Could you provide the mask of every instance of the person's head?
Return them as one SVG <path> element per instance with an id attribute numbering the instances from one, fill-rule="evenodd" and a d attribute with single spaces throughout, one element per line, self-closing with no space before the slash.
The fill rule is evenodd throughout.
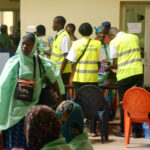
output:
<path id="1" fill-rule="evenodd" d="M 23 54 L 27 56 L 30 55 L 31 52 L 33 48 L 35 40 L 35 35 L 32 33 L 26 33 L 23 37 L 22 39 L 21 48 Z"/>
<path id="2" fill-rule="evenodd" d="M 108 34 L 108 32 L 111 27 L 111 23 L 108 21 L 106 21 L 101 24 L 104 28 L 104 33 L 107 34 Z"/>
<path id="3" fill-rule="evenodd" d="M 76 29 L 75 25 L 71 23 L 70 23 L 66 25 L 66 31 L 67 31 L 69 35 L 73 35 Z"/>
<path id="4" fill-rule="evenodd" d="M 63 29 L 64 29 L 64 27 L 66 23 L 66 19 L 62 16 L 58 16 L 54 18 L 53 23 L 53 30 L 55 31 L 59 31 Z"/>
<path id="5" fill-rule="evenodd" d="M 56 112 L 57 117 L 61 124 L 61 131 L 62 135 L 65 137 L 67 143 L 68 143 L 75 137 L 83 133 L 84 125 L 84 116 L 82 110 L 82 108 L 76 103 L 69 101 L 64 101 L 57 107 Z"/>
<path id="6" fill-rule="evenodd" d="M 118 34 L 119 30 L 115 27 L 111 27 L 108 32 L 110 38 L 112 39 Z"/>
<path id="7" fill-rule="evenodd" d="M 7 25 L 1 25 L 1 29 L 0 27 L 1 33 L 7 33 Z"/>
<path id="8" fill-rule="evenodd" d="M 34 106 L 30 109 L 25 118 L 25 134 L 28 148 L 31 150 L 40 150 L 43 146 L 49 142 L 53 141 L 59 138 L 60 134 L 60 124 L 56 116 L 56 115 L 55 111 L 51 109 L 51 108 L 44 105 L 38 105 Z"/>
<path id="9" fill-rule="evenodd" d="M 91 35 L 93 31 L 92 26 L 88 23 L 84 23 L 80 25 L 79 29 L 79 33 L 83 36 L 90 36 Z"/>
<path id="10" fill-rule="evenodd" d="M 44 36 L 46 33 L 46 29 L 44 25 L 38 25 L 36 28 L 37 36 Z"/>
<path id="11" fill-rule="evenodd" d="M 97 39 L 102 40 L 104 39 L 104 27 L 102 26 L 97 26 L 99 27 L 94 27 L 96 36 Z"/>

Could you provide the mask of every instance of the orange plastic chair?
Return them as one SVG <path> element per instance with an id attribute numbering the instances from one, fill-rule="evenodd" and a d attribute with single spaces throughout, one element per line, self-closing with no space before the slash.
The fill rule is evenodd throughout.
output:
<path id="1" fill-rule="evenodd" d="M 123 101 L 120 103 L 123 103 L 124 113 L 124 119 L 125 137 L 125 147 L 127 147 L 127 143 L 128 145 L 130 142 L 130 138 L 131 128 L 132 122 L 141 123 L 145 122 L 149 122 L 149 133 L 150 131 L 150 93 L 144 89 L 139 87 L 135 87 L 128 89 L 125 93 L 123 97 Z"/>

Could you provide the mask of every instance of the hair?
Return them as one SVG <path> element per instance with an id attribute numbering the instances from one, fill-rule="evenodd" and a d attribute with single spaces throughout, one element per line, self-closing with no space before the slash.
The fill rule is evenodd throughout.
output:
<path id="1" fill-rule="evenodd" d="M 63 27 L 64 27 L 66 23 L 66 19 L 62 16 L 58 16 L 56 17 L 55 18 L 56 22 L 59 24 Z"/>
<path id="2" fill-rule="evenodd" d="M 46 33 L 46 29 L 44 25 L 38 25 L 36 28 L 38 34 L 43 35 L 47 34 Z"/>
<path id="3" fill-rule="evenodd" d="M 83 36 L 90 36 L 91 35 L 93 31 L 92 26 L 88 23 L 84 23 L 80 25 L 79 29 L 79 33 Z"/>
<path id="4" fill-rule="evenodd" d="M 66 29 L 67 27 L 71 28 L 73 33 L 75 32 L 76 28 L 74 24 L 72 23 L 70 23 L 66 25 Z"/>
<path id="5" fill-rule="evenodd" d="M 0 27 L 1 33 L 6 33 L 7 31 L 7 25 L 1 25 L 1 29 Z"/>

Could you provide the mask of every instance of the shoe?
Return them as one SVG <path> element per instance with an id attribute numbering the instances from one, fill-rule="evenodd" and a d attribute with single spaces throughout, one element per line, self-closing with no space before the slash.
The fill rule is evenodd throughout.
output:
<path id="1" fill-rule="evenodd" d="M 91 133 L 91 137 L 96 137 L 98 135 L 95 133 Z"/>
<path id="2" fill-rule="evenodd" d="M 124 133 L 120 132 L 116 132 L 115 134 L 114 132 L 114 135 L 120 137 L 124 137 Z"/>

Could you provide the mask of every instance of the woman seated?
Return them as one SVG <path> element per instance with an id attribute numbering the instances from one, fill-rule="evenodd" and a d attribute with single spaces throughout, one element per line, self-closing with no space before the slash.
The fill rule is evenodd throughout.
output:
<path id="1" fill-rule="evenodd" d="M 53 110 L 49 107 L 42 105 L 38 105 L 32 107 L 27 114 L 25 120 L 25 132 L 27 144 L 29 150 L 71 150 L 71 147 L 67 144 L 66 143 L 64 138 L 60 137 L 60 132 L 61 130 L 60 123 L 57 118 L 56 115 L 55 111 Z"/>
<path id="2" fill-rule="evenodd" d="M 61 132 L 64 137 L 65 137 L 66 141 L 72 148 L 72 150 L 93 150 L 93 148 L 89 140 L 88 141 L 88 136 L 86 132 L 82 131 L 84 130 L 84 116 L 81 108 L 78 104 L 71 101 L 64 101 L 57 107 L 56 112 L 57 117 L 61 123 Z"/>

